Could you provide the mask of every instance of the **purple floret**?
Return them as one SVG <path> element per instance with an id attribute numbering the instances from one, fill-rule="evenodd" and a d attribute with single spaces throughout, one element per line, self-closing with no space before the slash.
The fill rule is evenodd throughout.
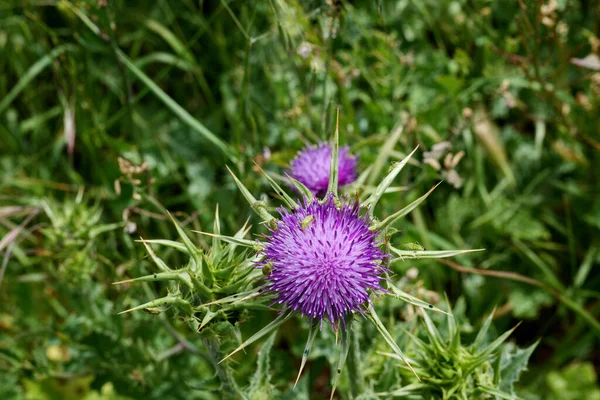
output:
<path id="1" fill-rule="evenodd" d="M 315 194 L 321 196 L 325 194 L 327 190 L 329 180 L 332 145 L 328 143 L 322 143 L 317 146 L 310 146 L 299 152 L 297 156 L 293 159 L 290 166 L 289 175 L 302 183 Z M 348 146 L 339 147 L 338 162 L 338 180 L 339 186 L 350 184 L 356 180 L 356 169 L 357 161 L 356 157 L 350 154 Z"/>
<path id="2" fill-rule="evenodd" d="M 358 203 L 348 199 L 342 201 L 341 207 L 336 208 L 334 197 L 329 195 L 321 205 L 316 199 L 312 201 L 305 200 L 298 210 L 290 211 L 283 208 L 279 210 L 281 218 L 275 229 L 271 229 L 264 243 L 264 257 L 263 265 L 270 265 L 271 271 L 267 278 L 269 291 L 275 294 L 275 303 L 281 304 L 284 311 L 297 311 L 315 321 L 321 322 L 326 317 L 333 326 L 347 314 L 354 311 L 363 312 L 362 306 L 369 300 L 369 290 L 381 290 L 380 275 L 386 270 L 380 263 L 386 257 L 378 246 L 377 233 L 369 230 L 370 218 L 361 214 Z"/>

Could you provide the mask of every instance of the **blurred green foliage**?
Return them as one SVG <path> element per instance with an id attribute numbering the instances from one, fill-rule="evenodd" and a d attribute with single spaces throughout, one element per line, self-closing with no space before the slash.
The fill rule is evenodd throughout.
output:
<path id="1" fill-rule="evenodd" d="M 336 109 L 339 105 L 341 140 L 358 153 L 362 170 L 381 161 L 377 157 L 386 142 L 393 145 L 385 164 L 399 160 L 419 144 L 413 163 L 395 182 L 398 191 L 384 195 L 377 212 L 384 218 L 422 195 L 441 179 L 445 181 L 398 228 L 393 244 L 418 243 L 426 249 L 485 248 L 485 252 L 459 256 L 450 262 L 408 259 L 393 266 L 402 289 L 435 304 L 442 292 L 465 309 L 455 312 L 459 331 L 467 337 L 477 330 L 496 306 L 492 330 L 496 336 L 523 320 L 495 359 L 502 363 L 510 356 L 540 341 L 516 387 L 520 397 L 535 399 L 597 398 L 600 298 L 600 204 L 598 200 L 600 75 L 599 2 L 587 0 L 504 0 L 292 1 L 208 1 L 40 0 L 4 0 L 0 10 L 0 398 L 31 399 L 220 398 L 218 371 L 210 355 L 211 345 L 232 349 L 239 343 L 231 328 L 246 338 L 273 319 L 273 311 L 228 313 L 212 328 L 221 341 L 210 344 L 183 324 L 171 308 L 158 315 L 116 313 L 170 293 L 169 283 L 111 284 L 157 272 L 137 239 L 178 239 L 165 208 L 171 211 L 198 247 L 208 251 L 211 244 L 189 230 L 213 231 L 214 211 L 219 204 L 222 233 L 235 234 L 251 213 L 224 167 L 227 163 L 254 195 L 274 206 L 279 202 L 252 163 L 279 174 L 301 145 L 327 139 L 333 131 Z M 308 330 L 293 318 L 274 336 L 236 359 L 234 380 L 252 398 L 328 398 L 332 363 L 339 357 L 333 333 L 324 331 L 322 340 L 316 342 L 303 379 L 292 389 Z M 337 392 L 342 399 L 390 391 L 402 379 L 396 362 L 379 354 L 369 327 L 354 325 L 364 338 L 349 355 L 348 373 L 355 378 L 365 362 L 365 377 L 354 380 L 343 374 Z M 403 348 L 412 346 L 404 330 L 412 323 L 421 339 L 425 334 L 410 308 L 388 299 L 376 306 Z M 169 266 L 185 267 L 188 257 L 171 248 L 159 254 Z M 373 367 L 386 387 L 369 387 L 365 380 Z M 445 322 L 433 319 L 440 330 Z"/>

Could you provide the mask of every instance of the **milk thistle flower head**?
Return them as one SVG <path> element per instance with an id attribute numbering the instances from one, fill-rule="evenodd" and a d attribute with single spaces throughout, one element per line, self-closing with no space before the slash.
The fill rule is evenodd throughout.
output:
<path id="1" fill-rule="evenodd" d="M 310 190 L 314 195 L 323 196 L 327 191 L 329 180 L 333 145 L 329 143 L 321 143 L 316 146 L 308 146 L 299 152 L 296 157 L 292 160 L 288 173 L 290 176 L 300 182 Z M 339 147 L 338 183 L 341 187 L 352 183 L 356 180 L 357 176 L 356 172 L 357 158 L 349 153 L 349 146 Z"/>
<path id="2" fill-rule="evenodd" d="M 282 305 L 283 310 L 297 311 L 315 322 L 322 322 L 326 317 L 334 328 L 340 320 L 345 324 L 344 316 L 352 312 L 364 313 L 364 306 L 369 300 L 369 292 L 381 289 L 380 282 L 382 273 L 386 271 L 381 263 L 386 256 L 380 248 L 376 231 L 369 229 L 371 218 L 361 212 L 359 203 L 348 198 L 339 201 L 331 194 L 322 201 L 304 199 L 297 209 L 290 211 L 284 208 L 279 208 L 280 218 L 269 231 L 264 244 L 263 259 L 260 264 L 269 268 L 267 289 L 276 296 L 275 302 Z"/>

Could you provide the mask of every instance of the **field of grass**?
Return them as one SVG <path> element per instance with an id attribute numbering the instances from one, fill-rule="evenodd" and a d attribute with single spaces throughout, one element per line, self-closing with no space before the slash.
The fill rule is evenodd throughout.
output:
<path id="1" fill-rule="evenodd" d="M 4 0 L 0 2 L 0 399 L 66 400 L 189 399 L 542 399 L 557 400 L 600 399 L 600 21 L 600 2 L 593 0 L 256 0 Z M 293 207 L 303 194 L 285 175 L 294 156 L 306 146 L 337 140 L 358 158 L 358 181 L 338 190 L 373 206 L 373 224 L 380 224 L 387 271 L 381 290 L 370 293 L 371 305 L 332 326 L 327 319 L 320 326 L 297 312 L 289 316 L 261 290 L 271 275 L 270 267 L 256 262 L 266 238 L 277 230 L 278 207 Z M 388 226 L 385 219 L 401 209 L 408 211 Z M 245 349 L 220 362 L 243 343 Z M 313 223 L 312 216 L 302 221 L 302 229 Z"/>

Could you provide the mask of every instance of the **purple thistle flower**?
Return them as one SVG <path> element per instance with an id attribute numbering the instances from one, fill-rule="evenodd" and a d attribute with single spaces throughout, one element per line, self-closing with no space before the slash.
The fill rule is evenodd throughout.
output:
<path id="1" fill-rule="evenodd" d="M 332 145 L 328 143 L 322 143 L 317 146 L 309 146 L 302 150 L 297 155 L 292 161 L 290 166 L 289 175 L 303 184 L 315 194 L 321 196 L 325 194 L 328 188 L 332 150 Z M 339 148 L 338 160 L 339 169 L 338 182 L 340 186 L 346 185 L 355 181 L 357 176 L 356 171 L 357 158 L 349 153 L 348 145 Z"/>
<path id="2" fill-rule="evenodd" d="M 292 211 L 283 208 L 279 209 L 281 219 L 266 238 L 264 245 L 264 259 L 261 264 L 270 266 L 267 288 L 276 295 L 275 302 L 282 305 L 283 310 L 298 311 L 315 321 L 321 321 L 326 317 L 333 326 L 347 314 L 353 311 L 363 312 L 362 306 L 369 300 L 369 290 L 381 290 L 380 275 L 386 270 L 380 263 L 386 257 L 379 247 L 376 238 L 378 232 L 369 230 L 370 218 L 361 214 L 359 204 L 347 198 L 338 209 L 334 195 L 330 195 L 321 203 L 315 199 L 311 201 L 305 199 L 300 208 Z"/>

